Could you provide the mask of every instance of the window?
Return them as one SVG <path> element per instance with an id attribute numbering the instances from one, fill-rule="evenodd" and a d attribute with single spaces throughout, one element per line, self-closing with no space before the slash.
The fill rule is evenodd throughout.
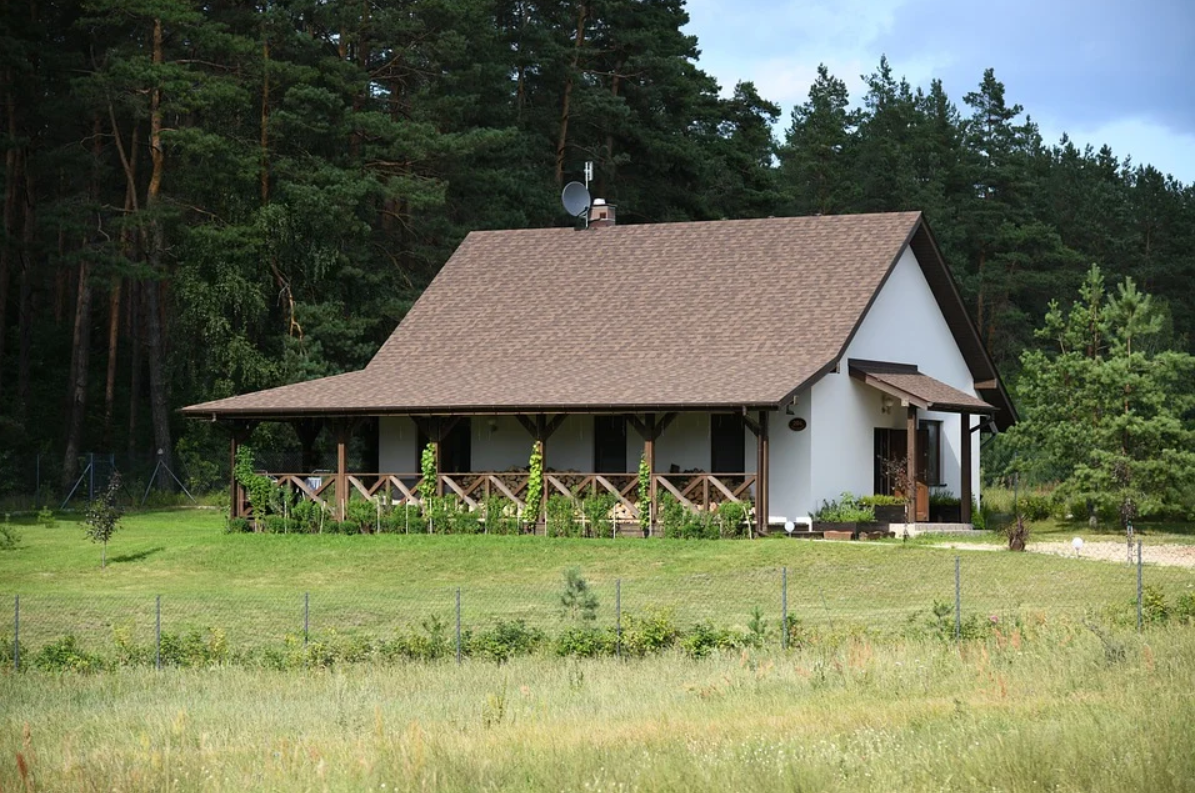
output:
<path id="1" fill-rule="evenodd" d="M 941 432 L 942 422 L 937 420 L 922 420 L 919 425 L 924 432 L 924 441 L 925 447 L 923 451 L 927 482 L 932 487 L 939 487 L 945 484 L 941 473 Z"/>
<path id="2" fill-rule="evenodd" d="M 594 473 L 627 473 L 627 450 L 626 419 L 621 416 L 594 416 Z"/>
<path id="3" fill-rule="evenodd" d="M 711 473 L 745 473 L 745 427 L 742 416 L 738 414 L 711 414 Z"/>
<path id="4" fill-rule="evenodd" d="M 441 443 L 440 452 L 440 470 L 444 473 L 466 473 L 471 471 L 471 417 L 460 417 Z M 422 454 L 430 439 L 421 430 L 418 434 L 417 446 L 415 450 L 415 469 L 419 471 L 422 464 Z"/>

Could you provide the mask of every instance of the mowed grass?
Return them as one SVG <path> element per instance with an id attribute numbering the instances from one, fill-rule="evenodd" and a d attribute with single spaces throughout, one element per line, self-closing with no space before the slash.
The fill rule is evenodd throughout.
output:
<path id="1" fill-rule="evenodd" d="M 275 644 L 303 632 L 305 615 L 311 635 L 364 633 L 379 638 L 434 616 L 453 623 L 459 588 L 463 626 L 481 628 L 499 619 L 519 619 L 550 631 L 558 625 L 563 570 L 578 567 L 599 596 L 598 623 L 613 626 L 619 599 L 624 613 L 667 609 L 682 628 L 701 621 L 743 629 L 758 613 L 774 627 L 780 623 L 783 575 L 787 576 L 787 612 L 808 624 L 861 627 L 894 634 L 939 603 L 955 604 L 955 557 L 959 557 L 963 616 L 1077 615 L 1114 609 L 1127 614 L 1136 596 L 1136 570 L 1124 564 L 994 551 L 952 551 L 921 542 L 835 543 L 773 538 L 751 541 L 598 540 L 521 537 L 396 535 L 225 535 L 223 517 L 214 510 L 175 510 L 130 514 L 108 548 L 108 568 L 100 570 L 100 547 L 86 541 L 78 519 L 60 519 L 55 527 L 24 525 L 21 548 L 0 554 L 0 596 L 21 596 L 21 638 L 32 649 L 68 633 L 95 647 L 110 643 L 114 628 L 126 628 L 141 642 L 154 634 L 156 597 L 161 595 L 162 630 L 175 633 L 217 627 L 225 632 L 233 649 Z M 1172 599 L 1195 588 L 1195 570 L 1147 566 L 1144 581 Z"/>
<path id="2" fill-rule="evenodd" d="M 1195 630 L 1181 626 L 1098 636 L 1075 623 L 1049 623 L 961 645 L 923 640 L 879 645 L 863 640 L 784 653 L 730 653 L 696 661 L 672 654 L 634 661 L 521 658 L 499 667 L 486 662 L 343 668 L 282 673 L 231 667 L 203 670 L 126 669 L 96 676 L 0 673 L 0 790 L 340 791 L 901 791 L 1189 791 L 1195 789 L 1195 701 L 1190 682 L 1195 663 Z"/>

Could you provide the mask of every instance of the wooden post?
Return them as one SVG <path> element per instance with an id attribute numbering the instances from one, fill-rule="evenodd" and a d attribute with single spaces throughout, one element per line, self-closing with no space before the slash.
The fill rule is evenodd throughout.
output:
<path id="1" fill-rule="evenodd" d="M 655 442 L 657 435 L 656 414 L 646 414 L 645 419 L 644 454 L 649 470 L 649 501 L 648 508 L 649 512 L 648 531 L 649 536 L 653 535 L 657 517 L 657 511 L 656 507 L 658 486 L 655 469 Z"/>
<path id="2" fill-rule="evenodd" d="M 961 440 L 960 456 L 961 462 L 961 493 L 960 497 L 961 519 L 963 523 L 972 523 L 972 469 L 971 456 L 972 448 L 971 413 L 963 412 L 960 416 Z"/>
<path id="3" fill-rule="evenodd" d="M 347 517 L 348 492 L 347 469 L 347 448 L 350 431 L 350 426 L 348 420 L 341 420 L 336 423 L 337 453 L 337 464 L 336 487 L 337 509 L 338 521 L 344 521 Z"/>
<path id="4" fill-rule="evenodd" d="M 756 536 L 763 536 L 768 531 L 769 506 L 768 492 L 769 462 L 768 412 L 762 409 L 759 413 L 758 423 L 759 429 L 757 437 L 757 457 L 756 506 Z"/>
<path id="5" fill-rule="evenodd" d="M 911 404 L 907 406 L 906 475 L 908 488 L 910 492 L 906 493 L 906 523 L 911 524 L 916 523 L 917 499 L 916 459 L 917 423 L 917 407 Z"/>
<path id="6" fill-rule="evenodd" d="M 236 460 L 240 445 L 247 441 L 257 422 L 245 421 L 232 421 L 229 426 L 230 434 L 230 518 L 237 518 L 245 516 L 242 507 L 241 488 L 235 474 Z"/>
<path id="7" fill-rule="evenodd" d="M 541 457 L 541 468 L 544 474 L 543 482 L 541 490 L 541 502 L 539 514 L 544 522 L 544 535 L 547 536 L 547 506 L 550 489 L 546 480 L 547 474 L 546 444 L 549 435 L 547 417 L 543 414 L 538 414 L 535 419 L 536 435 L 536 442 L 539 447 L 538 451 Z"/>

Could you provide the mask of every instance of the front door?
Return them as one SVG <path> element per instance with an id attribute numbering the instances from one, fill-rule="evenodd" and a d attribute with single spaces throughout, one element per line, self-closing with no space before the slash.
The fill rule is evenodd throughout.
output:
<path id="1" fill-rule="evenodd" d="M 907 468 L 907 429 L 874 428 L 874 492 L 878 495 L 891 495 L 904 496 L 899 485 Z M 929 519 L 927 474 L 928 466 L 929 433 L 924 427 L 916 431 L 916 519 L 920 521 Z"/>

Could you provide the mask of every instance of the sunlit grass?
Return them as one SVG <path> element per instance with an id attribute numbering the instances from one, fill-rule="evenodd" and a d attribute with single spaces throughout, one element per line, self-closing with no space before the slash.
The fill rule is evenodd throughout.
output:
<path id="1" fill-rule="evenodd" d="M 641 661 L 564 661 L 533 656 L 500 666 L 477 662 L 281 673 L 230 668 L 206 670 L 127 670 L 93 676 L 0 675 L 0 790 L 25 790 L 15 758 L 21 753 L 35 788 L 42 790 L 529 790 L 795 790 L 904 791 L 939 790 L 1184 791 L 1195 786 L 1195 698 L 1189 684 L 1195 661 L 1195 635 L 1189 627 L 1097 637 L 1079 624 L 1067 622 L 1003 633 L 987 642 L 954 646 L 932 641 L 876 645 L 864 640 L 783 653 L 731 654 L 695 662 L 673 654 Z"/>

